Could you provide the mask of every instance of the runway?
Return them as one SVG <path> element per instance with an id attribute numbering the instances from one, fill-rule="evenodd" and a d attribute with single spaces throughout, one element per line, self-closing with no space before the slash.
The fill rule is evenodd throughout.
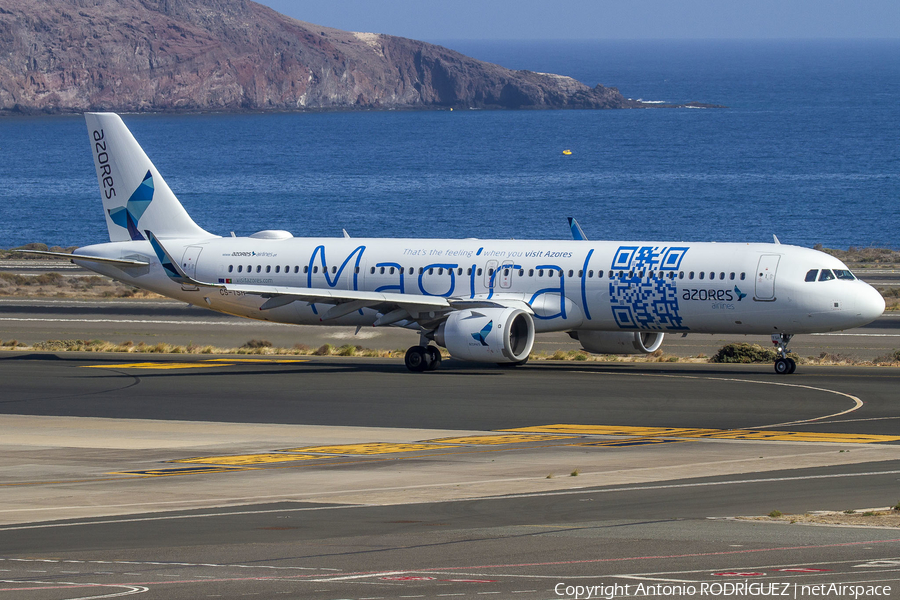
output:
<path id="1" fill-rule="evenodd" d="M 708 586 L 706 597 L 735 597 L 709 585 L 738 584 L 894 586 L 900 585 L 900 529 L 886 527 L 832 527 L 736 520 L 738 516 L 887 507 L 900 501 L 900 450 L 896 393 L 900 375 L 894 369 L 806 367 L 790 378 L 777 377 L 768 366 L 540 362 L 509 370 L 448 361 L 435 373 L 410 374 L 399 360 L 308 357 L 287 360 L 233 356 L 3 353 L 0 357 L 0 597 L 55 599 L 133 594 L 148 598 L 263 597 L 312 598 L 573 598 L 576 585 L 632 586 L 615 597 L 636 597 L 639 583 L 647 597 L 690 597 L 650 585 Z"/>

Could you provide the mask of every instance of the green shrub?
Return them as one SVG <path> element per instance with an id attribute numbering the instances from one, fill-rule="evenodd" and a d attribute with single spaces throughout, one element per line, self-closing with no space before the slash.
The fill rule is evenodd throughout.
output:
<path id="1" fill-rule="evenodd" d="M 708 360 L 713 363 L 771 363 L 778 357 L 774 349 L 764 348 L 758 344 L 738 343 L 723 346 L 713 357 Z"/>

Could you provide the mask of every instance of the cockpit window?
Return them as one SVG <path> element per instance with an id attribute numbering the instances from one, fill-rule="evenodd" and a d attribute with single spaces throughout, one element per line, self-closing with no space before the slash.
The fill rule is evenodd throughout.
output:
<path id="1" fill-rule="evenodd" d="M 818 269 L 812 269 L 806 274 L 805 281 L 808 282 L 815 282 L 818 274 Z"/>
<path id="2" fill-rule="evenodd" d="M 834 269 L 834 273 L 838 279 L 845 280 L 856 280 L 855 276 L 848 270 L 842 270 Z"/>
<path id="3" fill-rule="evenodd" d="M 835 277 L 831 270 L 823 269 L 819 277 L 819 281 L 826 281 L 835 279 Z"/>

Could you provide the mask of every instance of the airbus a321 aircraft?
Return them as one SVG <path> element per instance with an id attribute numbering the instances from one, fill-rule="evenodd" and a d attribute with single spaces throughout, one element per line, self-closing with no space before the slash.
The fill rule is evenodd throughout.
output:
<path id="1" fill-rule="evenodd" d="M 70 257 L 79 265 L 128 284 L 223 313 L 287 324 L 402 327 L 418 331 L 420 343 L 406 352 L 405 364 L 412 372 L 437 369 L 442 357 L 434 342 L 459 360 L 515 365 L 527 362 L 536 333 L 566 331 L 590 353 L 618 354 L 651 353 L 661 347 L 665 333 L 769 334 L 778 348 L 775 373 L 791 374 L 797 366 L 785 350 L 793 334 L 842 330 L 865 325 L 881 315 L 886 305 L 878 291 L 855 277 L 841 261 L 819 251 L 776 243 L 596 242 L 585 240 L 575 224 L 573 240 L 386 239 L 336 238 L 296 238 L 282 229 L 261 231 L 246 237 L 221 237 L 205 231 L 193 221 L 117 114 L 87 113 L 86 120 L 110 241 L 80 248 Z"/>

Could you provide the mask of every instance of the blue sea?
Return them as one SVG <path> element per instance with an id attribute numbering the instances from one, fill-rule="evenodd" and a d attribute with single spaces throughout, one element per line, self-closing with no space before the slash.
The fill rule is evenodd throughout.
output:
<path id="1" fill-rule="evenodd" d="M 243 235 L 270 228 L 287 229 L 297 236 L 339 236 L 343 227 L 353 236 L 524 238 L 568 238 L 567 216 L 576 216 L 590 239 L 768 242 L 775 233 L 783 243 L 843 248 L 869 245 L 900 248 L 900 41 L 768 41 L 442 42 L 466 54 L 512 68 L 570 75 L 588 84 L 615 86 L 627 97 L 670 103 L 693 101 L 725 105 L 729 108 L 583 111 L 407 111 L 274 114 L 123 115 L 125 121 L 197 223 L 214 233 Z M 0 118 L 0 249 L 37 241 L 60 246 L 87 245 L 108 239 L 83 118 L 57 116 Z"/>

